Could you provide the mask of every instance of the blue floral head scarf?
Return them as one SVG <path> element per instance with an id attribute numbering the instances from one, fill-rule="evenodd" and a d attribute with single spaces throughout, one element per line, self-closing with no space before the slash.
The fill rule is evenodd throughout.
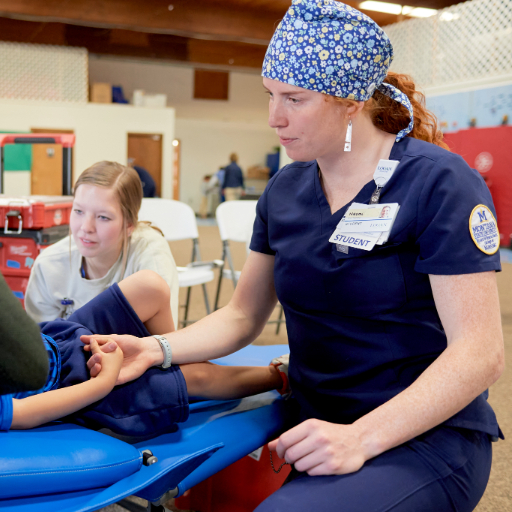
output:
<path id="1" fill-rule="evenodd" d="M 413 112 L 411 103 L 405 94 L 390 84 L 383 82 L 393 58 L 393 49 L 388 37 L 374 21 L 356 9 L 335 0 L 293 0 L 291 6 L 275 31 L 266 53 L 261 76 L 318 92 L 358 101 L 367 101 L 376 89 L 405 106 L 410 113 L 410 124 L 397 134 L 396 141 L 402 140 L 413 128 Z"/>

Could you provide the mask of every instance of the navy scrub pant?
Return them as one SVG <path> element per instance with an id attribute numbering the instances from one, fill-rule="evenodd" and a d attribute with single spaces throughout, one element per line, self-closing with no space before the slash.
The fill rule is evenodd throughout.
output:
<path id="1" fill-rule="evenodd" d="M 487 434 L 476 431 L 440 426 L 418 437 L 367 462 L 358 472 L 340 476 L 309 476 L 305 473 L 292 472 L 287 483 L 260 505 L 255 512 L 327 512 L 331 511 L 342 512 L 470 512 L 475 508 L 483 494 L 489 478 L 492 456 L 491 440 Z"/>

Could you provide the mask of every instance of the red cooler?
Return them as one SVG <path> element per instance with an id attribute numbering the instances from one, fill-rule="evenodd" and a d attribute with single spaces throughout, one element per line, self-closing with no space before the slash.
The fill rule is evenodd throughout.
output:
<path id="1" fill-rule="evenodd" d="M 73 196 L 35 196 L 11 197 L 0 195 L 0 226 L 5 234 L 21 233 L 22 230 L 36 230 L 69 224 L 69 220 L 72 206 Z"/>
<path id="2" fill-rule="evenodd" d="M 38 254 L 46 247 L 67 235 L 69 228 L 69 218 L 72 206 L 72 153 L 75 140 L 75 134 L 8 134 L 0 134 L 0 270 L 14 293 L 24 305 L 25 292 L 33 263 Z M 62 182 L 62 196 L 40 196 L 8 197 L 4 196 L 4 147 L 9 144 L 61 144 L 63 155 Z"/>
<path id="3" fill-rule="evenodd" d="M 281 471 L 277 474 L 271 469 L 269 450 L 266 445 L 251 454 L 241 459 L 185 492 L 183 496 L 175 499 L 175 505 L 178 510 L 194 510 L 204 512 L 251 512 L 263 501 L 282 486 L 291 469 L 289 465 L 283 466 Z M 284 461 L 278 458 L 274 451 L 273 458 L 275 467 L 279 468 Z"/>
<path id="4" fill-rule="evenodd" d="M 69 232 L 69 221 L 72 205 L 72 196 L 42 196 L 8 197 L 0 195 L 0 270 L 15 295 L 24 304 L 25 294 L 31 269 L 37 256 L 45 248 L 66 236 Z"/>

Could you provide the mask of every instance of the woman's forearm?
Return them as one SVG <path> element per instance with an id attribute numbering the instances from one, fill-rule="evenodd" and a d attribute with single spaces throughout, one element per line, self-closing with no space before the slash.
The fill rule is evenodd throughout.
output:
<path id="1" fill-rule="evenodd" d="M 180 364 L 209 360 L 224 356 L 234 352 L 254 341 L 261 332 L 275 307 L 277 300 L 273 277 L 274 257 L 259 253 L 250 253 L 232 298 L 228 305 L 184 329 L 165 334 L 171 345 L 173 363 Z M 147 345 L 153 357 L 153 366 L 161 364 L 163 359 L 161 350 L 156 340 L 146 340 Z"/>
<path id="2" fill-rule="evenodd" d="M 238 350 L 251 343 L 258 336 L 265 325 L 266 319 L 258 324 L 249 319 L 239 310 L 230 304 L 186 328 L 170 333 L 164 334 L 171 346 L 172 352 L 172 363 L 181 364 L 210 360 L 225 356 Z M 163 362 L 163 354 L 157 341 L 151 338 L 145 340 L 154 357 L 153 366 L 157 366 Z"/>
<path id="3" fill-rule="evenodd" d="M 440 357 L 408 388 L 387 402 L 350 425 L 333 424 L 317 419 L 308 419 L 283 434 L 269 445 L 270 450 L 275 450 L 298 470 L 307 472 L 310 476 L 351 473 L 360 469 L 367 460 L 406 442 L 440 424 L 460 410 L 497 379 L 503 366 L 503 358 L 497 342 L 491 350 L 483 351 L 476 347 L 467 339 L 460 339 L 452 343 Z"/>
<path id="4" fill-rule="evenodd" d="M 408 388 L 389 401 L 355 422 L 353 426 L 356 430 L 366 451 L 368 458 L 372 458 L 421 434 L 445 421 L 461 410 L 497 380 L 502 373 L 504 364 L 503 352 L 496 343 L 494 350 L 482 346 L 475 348 L 473 344 L 467 340 L 461 339 L 451 344 L 431 366 Z"/>
<path id="5" fill-rule="evenodd" d="M 275 450 L 299 471 L 306 471 L 310 475 L 346 474 L 359 470 L 365 461 L 406 442 L 442 423 L 460 411 L 498 379 L 504 368 L 504 352 L 498 296 L 494 271 L 477 274 L 430 276 L 433 294 L 439 316 L 447 338 L 447 347 L 427 369 L 408 387 L 393 398 L 351 424 L 347 425 L 332 424 L 318 419 L 309 419 L 286 432 L 268 446 Z"/>
<path id="6" fill-rule="evenodd" d="M 504 369 L 504 350 L 499 301 L 494 271 L 464 275 L 429 275 L 437 310 L 448 340 L 448 347 L 423 373 L 410 387 L 354 424 L 359 430 L 372 457 L 404 442 L 438 425 L 461 410 L 498 379 Z"/>

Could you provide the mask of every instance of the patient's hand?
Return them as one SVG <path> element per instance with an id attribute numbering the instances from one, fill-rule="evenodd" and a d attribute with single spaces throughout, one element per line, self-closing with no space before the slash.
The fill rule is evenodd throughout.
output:
<path id="1" fill-rule="evenodd" d="M 110 345 L 113 340 L 121 350 L 124 356 L 120 373 L 116 383 L 118 385 L 134 380 L 141 376 L 147 369 L 156 364 L 161 364 L 152 356 L 155 352 L 161 356 L 162 352 L 158 343 L 154 338 L 139 338 L 129 335 L 108 335 L 108 337 L 96 335 L 85 335 L 80 337 L 85 346 L 84 349 L 88 351 L 91 350 L 90 342 L 94 337 L 102 349 L 92 355 L 87 364 L 92 378 L 98 375 L 102 368 L 104 356 L 116 349 Z"/>
<path id="2" fill-rule="evenodd" d="M 123 364 L 123 352 L 115 342 L 110 338 L 103 338 L 103 344 L 100 346 L 98 338 L 92 338 L 90 341 L 90 349 L 92 353 L 92 357 L 99 356 L 101 359 L 101 366 L 99 370 L 95 375 L 91 375 L 91 378 L 98 378 L 103 380 L 112 387 L 116 384 Z"/>

